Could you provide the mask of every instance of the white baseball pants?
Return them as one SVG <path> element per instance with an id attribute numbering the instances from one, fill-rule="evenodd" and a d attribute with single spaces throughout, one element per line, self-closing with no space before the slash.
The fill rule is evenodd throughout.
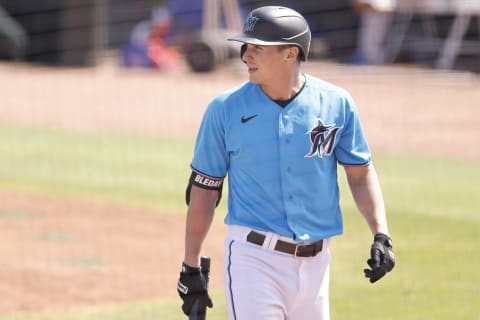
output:
<path id="1" fill-rule="evenodd" d="M 329 266 L 330 262 L 329 239 L 324 240 L 322 251 L 313 257 L 299 257 L 273 250 L 277 240 L 295 242 L 291 239 L 271 233 L 254 230 L 267 236 L 262 247 L 246 241 L 247 236 L 252 229 L 240 226 L 229 226 L 225 243 L 224 266 L 225 286 L 229 320 L 329 320 Z"/>

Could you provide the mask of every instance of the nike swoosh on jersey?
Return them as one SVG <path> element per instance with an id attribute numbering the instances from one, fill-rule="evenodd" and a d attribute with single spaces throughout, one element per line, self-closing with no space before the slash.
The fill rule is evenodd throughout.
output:
<path id="1" fill-rule="evenodd" d="M 258 116 L 258 114 L 257 114 L 247 117 L 242 116 L 241 121 L 243 123 L 245 123 Z"/>

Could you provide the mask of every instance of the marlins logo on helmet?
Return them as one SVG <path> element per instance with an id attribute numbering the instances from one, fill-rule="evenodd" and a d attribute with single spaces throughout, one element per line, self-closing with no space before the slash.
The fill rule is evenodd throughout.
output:
<path id="1" fill-rule="evenodd" d="M 244 26 L 244 31 L 247 32 L 251 32 L 253 31 L 256 24 L 259 19 L 258 17 L 251 15 L 247 18 L 247 20 Z"/>

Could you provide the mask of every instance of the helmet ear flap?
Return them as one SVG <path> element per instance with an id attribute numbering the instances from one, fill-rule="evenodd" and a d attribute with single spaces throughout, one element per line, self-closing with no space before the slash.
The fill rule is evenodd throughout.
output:
<path id="1" fill-rule="evenodd" d="M 240 51 L 240 58 L 242 61 L 242 62 L 246 63 L 246 62 L 243 57 L 247 49 L 247 44 L 245 43 L 243 44 L 242 45 Z"/>

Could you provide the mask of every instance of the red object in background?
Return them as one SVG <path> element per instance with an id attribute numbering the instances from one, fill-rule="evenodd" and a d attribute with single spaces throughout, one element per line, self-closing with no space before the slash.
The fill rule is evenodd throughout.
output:
<path id="1" fill-rule="evenodd" d="M 123 46 L 122 51 L 122 61 L 124 66 L 129 67 L 137 67 L 157 69 L 161 71 L 169 71 L 175 68 L 179 62 L 180 56 L 179 52 L 174 48 L 167 45 L 165 41 L 171 30 L 171 16 L 167 9 L 163 8 L 158 8 L 153 10 L 151 19 L 147 21 L 143 21 L 136 25 L 131 34 L 130 42 Z"/>
<path id="2" fill-rule="evenodd" d="M 148 44 L 148 56 L 152 63 L 154 68 L 160 69 L 162 71 L 169 71 L 173 69 L 177 66 L 180 56 L 179 52 L 175 48 L 164 46 L 162 42 L 153 41 Z"/>

